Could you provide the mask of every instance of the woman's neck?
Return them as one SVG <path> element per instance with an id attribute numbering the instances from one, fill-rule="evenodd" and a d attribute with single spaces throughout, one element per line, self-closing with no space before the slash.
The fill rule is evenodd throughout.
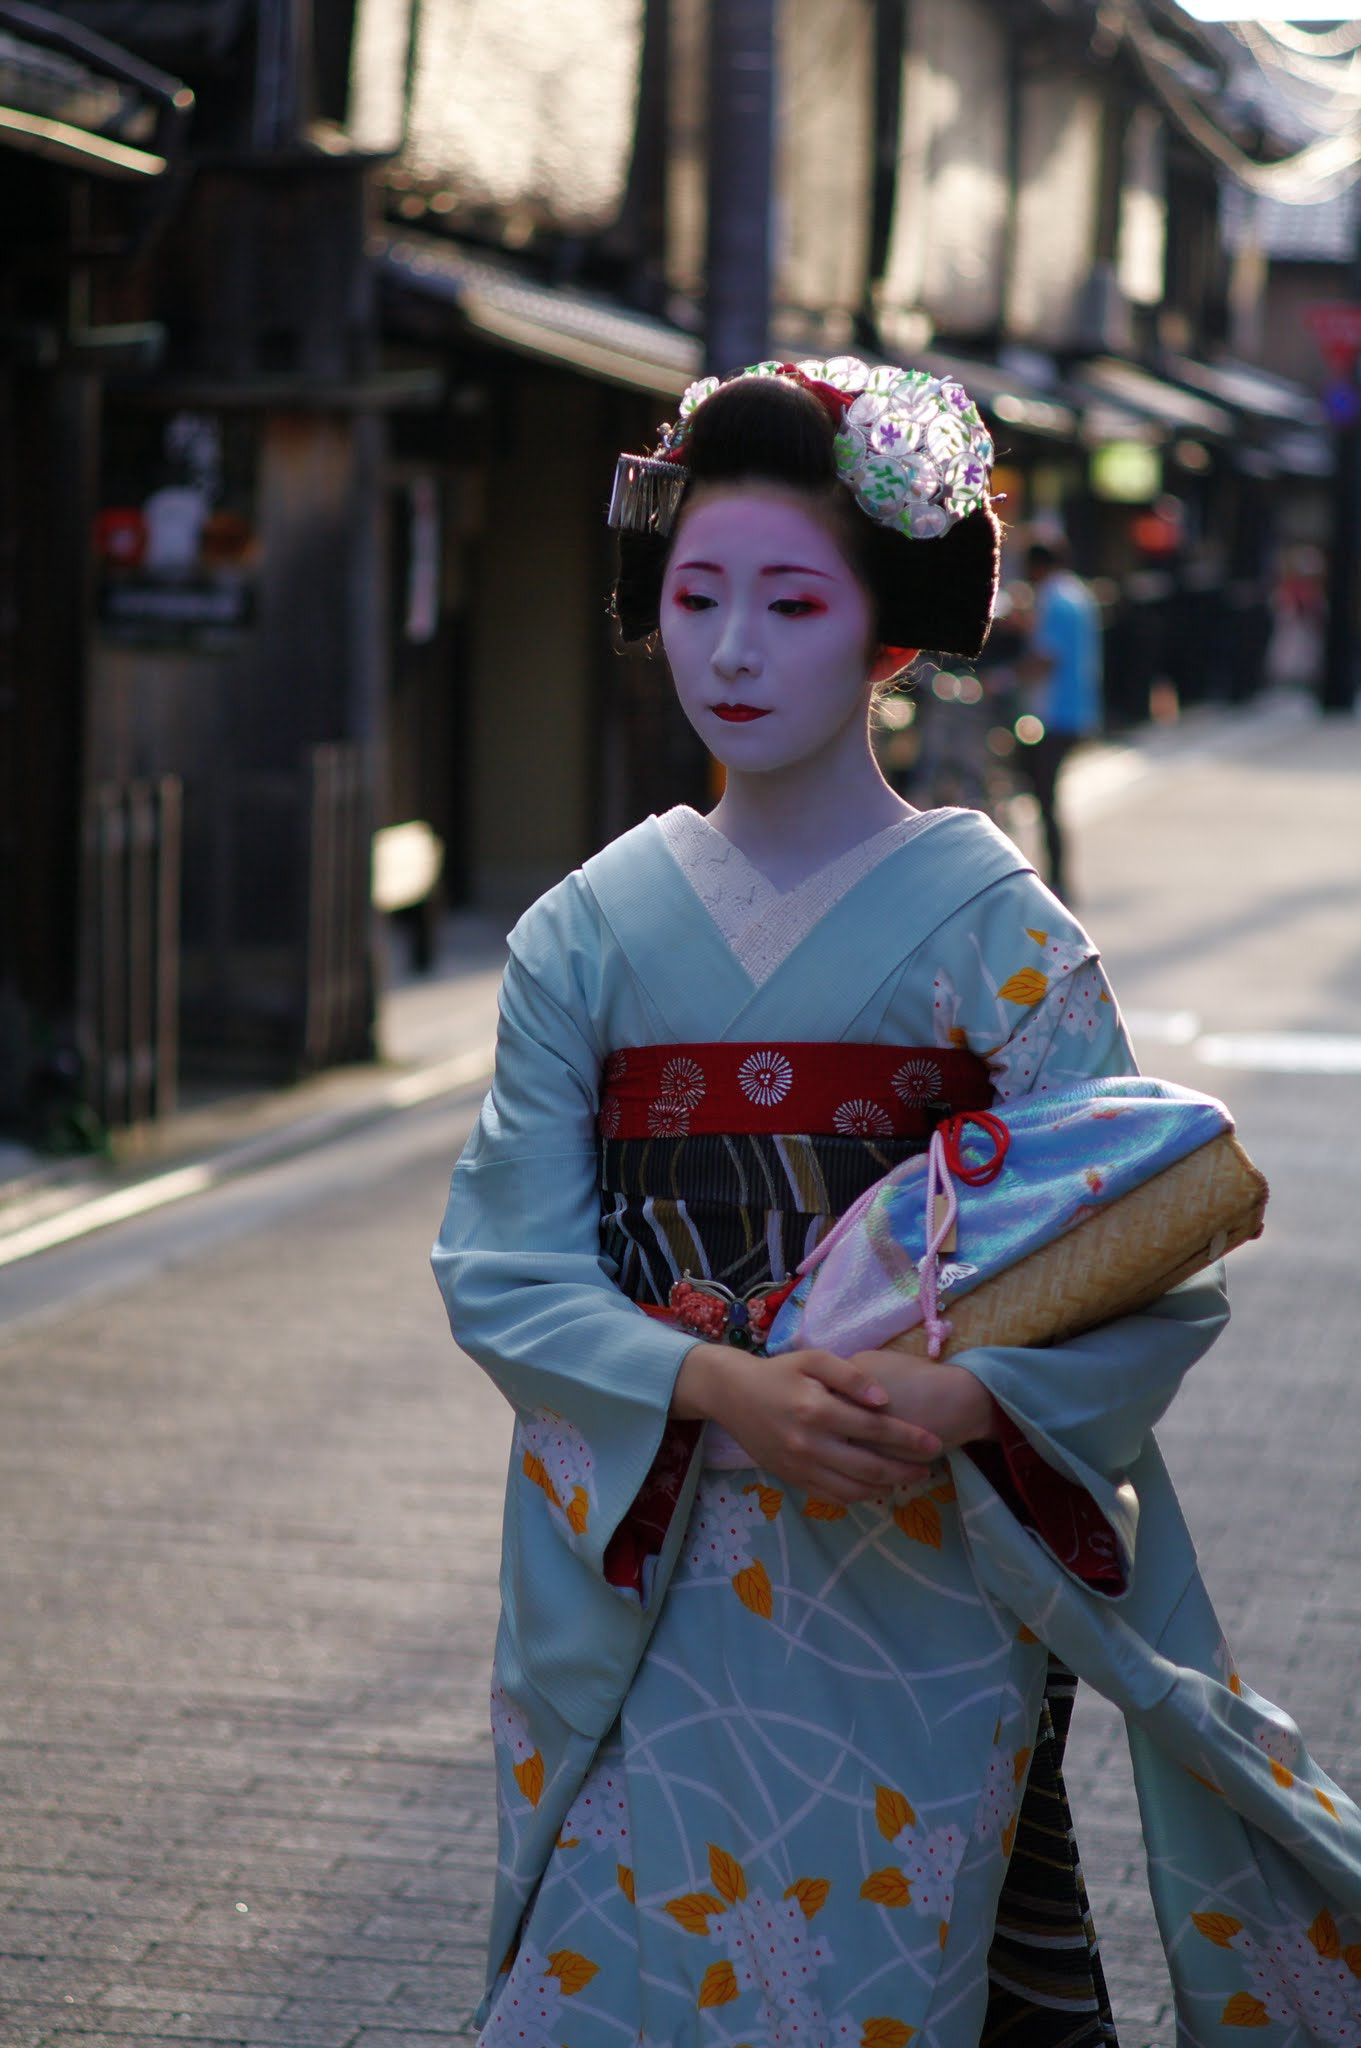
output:
<path id="1" fill-rule="evenodd" d="M 839 755 L 760 774 L 729 772 L 724 793 L 707 820 L 780 890 L 790 890 L 865 840 L 915 813 L 885 782 L 866 740 L 861 748 L 845 749 Z"/>

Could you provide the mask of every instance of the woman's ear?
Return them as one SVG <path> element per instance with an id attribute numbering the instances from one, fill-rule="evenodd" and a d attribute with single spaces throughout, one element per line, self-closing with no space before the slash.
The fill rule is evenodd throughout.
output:
<path id="1" fill-rule="evenodd" d="M 886 682 L 907 668 L 917 657 L 920 650 L 915 648 L 905 648 L 880 645 L 873 658 L 868 673 L 868 680 L 876 685 Z"/>

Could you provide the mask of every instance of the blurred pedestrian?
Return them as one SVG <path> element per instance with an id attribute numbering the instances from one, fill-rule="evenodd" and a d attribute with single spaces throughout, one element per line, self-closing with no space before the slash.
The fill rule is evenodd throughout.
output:
<path id="1" fill-rule="evenodd" d="M 1031 709 L 1044 730 L 1019 753 L 1018 764 L 1031 783 L 1040 810 L 1050 888 L 1063 902 L 1071 901 L 1063 832 L 1057 810 L 1058 784 L 1065 761 L 1081 740 L 1099 730 L 1102 714 L 1102 654 L 1099 610 L 1089 589 L 1071 570 L 1067 545 L 1060 536 L 1033 539 L 1026 550 L 1026 570 L 1035 596 L 1028 650 L 1017 666 L 1021 681 L 1029 688 Z"/>

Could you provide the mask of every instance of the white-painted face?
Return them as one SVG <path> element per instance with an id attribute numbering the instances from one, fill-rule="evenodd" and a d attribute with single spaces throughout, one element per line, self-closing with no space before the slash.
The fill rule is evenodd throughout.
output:
<path id="1" fill-rule="evenodd" d="M 799 494 L 772 486 L 742 484 L 706 490 L 685 513 L 668 564 L 662 589 L 661 634 L 681 706 L 705 745 L 729 769 L 750 774 L 774 771 L 813 759 L 843 740 L 849 725 L 864 730 L 870 696 L 872 601 L 842 553 L 829 524 Z"/>

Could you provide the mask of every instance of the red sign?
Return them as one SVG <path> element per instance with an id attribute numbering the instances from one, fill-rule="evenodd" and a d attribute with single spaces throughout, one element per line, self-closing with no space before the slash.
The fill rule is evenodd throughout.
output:
<path id="1" fill-rule="evenodd" d="M 1343 300 L 1313 302 L 1304 308 L 1305 318 L 1326 359 L 1336 367 L 1349 373 L 1361 348 L 1361 303 Z"/>

